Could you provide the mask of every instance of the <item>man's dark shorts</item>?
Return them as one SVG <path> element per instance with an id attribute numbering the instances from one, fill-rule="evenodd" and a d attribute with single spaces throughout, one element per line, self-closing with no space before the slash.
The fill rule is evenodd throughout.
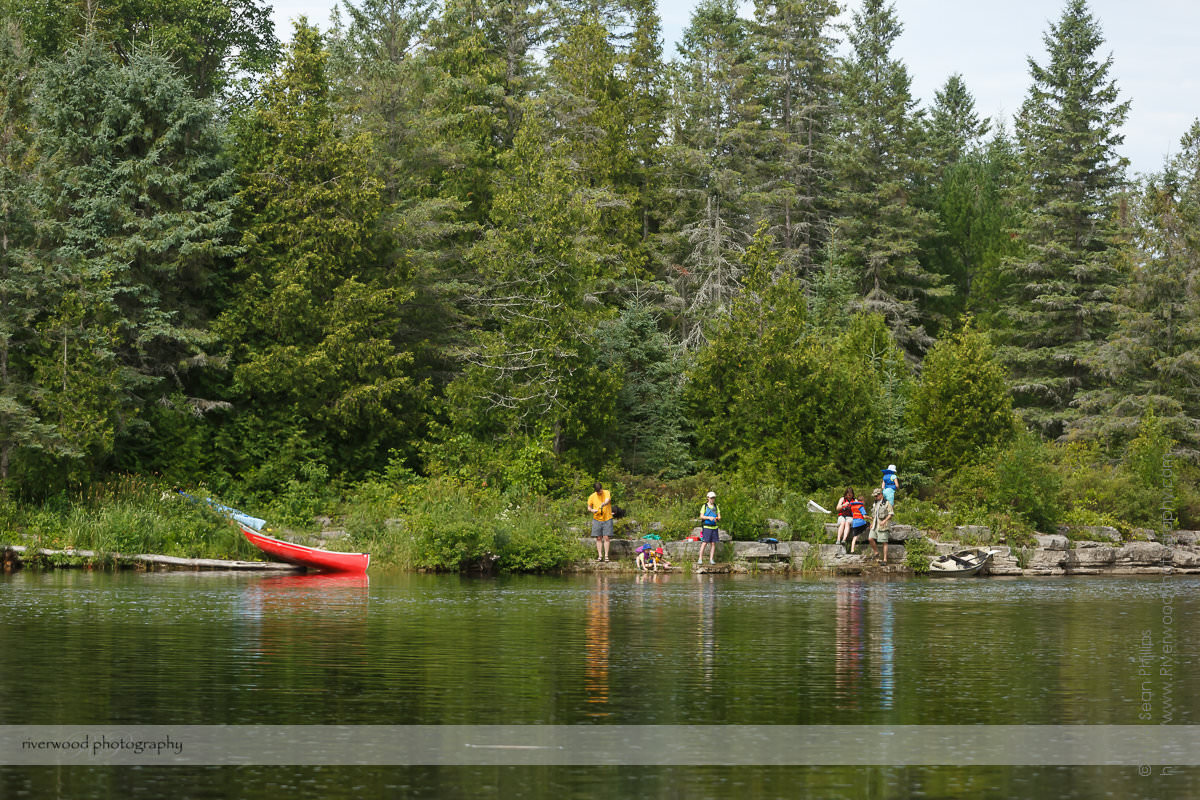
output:
<path id="1" fill-rule="evenodd" d="M 592 538 L 613 537 L 613 519 L 602 521 L 592 519 L 591 524 L 591 534 Z"/>
<path id="2" fill-rule="evenodd" d="M 713 528 L 702 528 L 702 543 L 719 543 L 719 529 Z"/>

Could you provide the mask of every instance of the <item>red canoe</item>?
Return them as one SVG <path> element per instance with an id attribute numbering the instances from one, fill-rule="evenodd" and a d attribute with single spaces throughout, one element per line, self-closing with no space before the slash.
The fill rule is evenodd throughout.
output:
<path id="1" fill-rule="evenodd" d="M 327 573 L 366 573 L 370 557 L 367 553 L 337 552 L 299 545 L 272 538 L 239 524 L 242 533 L 250 542 L 272 557 L 285 562 Z"/>

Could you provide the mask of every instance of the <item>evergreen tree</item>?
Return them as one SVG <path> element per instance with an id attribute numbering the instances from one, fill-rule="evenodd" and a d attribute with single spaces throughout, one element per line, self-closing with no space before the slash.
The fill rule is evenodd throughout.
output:
<path id="1" fill-rule="evenodd" d="M 738 290 L 737 254 L 753 230 L 747 205 L 746 184 L 749 151 L 743 138 L 757 125 L 757 111 L 746 106 L 755 100 L 748 86 L 753 60 L 747 21 L 739 19 L 733 0 L 705 0 L 696 9 L 679 45 L 681 57 L 675 68 L 670 140 L 665 153 L 668 187 L 673 199 L 671 216 L 665 221 L 664 254 L 674 268 L 674 285 L 686 308 L 681 338 L 690 349 L 706 342 L 703 321 L 728 313 L 728 303 Z"/>
<path id="2" fill-rule="evenodd" d="M 916 203 L 929 165 L 922 157 L 921 120 L 910 92 L 911 82 L 904 64 L 891 57 L 891 47 L 902 30 L 893 6 L 882 0 L 866 0 L 861 11 L 855 12 L 849 37 L 852 53 L 842 66 L 842 104 L 832 156 L 836 199 L 835 233 L 838 259 L 856 275 L 861 308 L 883 314 L 897 341 L 911 353 L 919 353 L 931 342 L 923 326 L 924 300 L 940 294 L 937 278 L 918 259 L 919 244 L 933 233 L 933 216 Z"/>
<path id="3" fill-rule="evenodd" d="M 746 470 L 760 479 L 804 487 L 837 485 L 854 476 L 877 475 L 878 463 L 901 444 L 899 431 L 889 426 L 883 381 L 890 366 L 904 368 L 903 357 L 892 341 L 881 317 L 873 315 L 840 316 L 832 329 L 811 325 L 804 288 L 794 274 L 779 270 L 775 246 L 762 227 L 739 259 L 746 288 L 732 303 L 729 315 L 714 323 L 709 344 L 698 351 L 685 388 L 685 400 L 695 428 L 696 455 L 724 471 Z M 907 387 L 896 387 L 895 400 L 904 397 Z M 890 371 L 904 383 L 906 373 Z"/>
<path id="4" fill-rule="evenodd" d="M 682 348 L 660 329 L 657 312 L 646 305 L 631 305 L 614 319 L 602 321 L 596 330 L 595 343 L 597 358 L 602 368 L 620 376 L 621 383 L 616 402 L 613 436 L 625 467 L 638 474 L 657 474 L 672 477 L 686 473 L 692 464 L 684 437 L 685 423 L 682 399 L 683 377 Z"/>
<path id="5" fill-rule="evenodd" d="M 761 144 L 754 149 L 754 171 L 749 177 L 756 216 L 771 220 L 769 231 L 779 243 L 785 266 L 807 275 L 825 247 L 831 190 L 828 163 L 829 131 L 834 105 L 834 41 L 830 30 L 840 7 L 832 0 L 759 0 L 756 4 L 754 38 L 762 95 Z"/>
<path id="6" fill-rule="evenodd" d="M 10 470 L 14 455 L 23 448 L 56 449 L 62 444 L 53 427 L 41 421 L 35 402 L 39 390 L 28 358 L 21 354 L 35 345 L 33 325 L 44 308 L 44 292 L 35 254 L 36 210 L 29 189 L 33 176 L 31 159 L 30 100 L 33 78 L 33 63 L 15 25 L 0 22 L 0 496 L 8 494 Z"/>
<path id="7" fill-rule="evenodd" d="M 930 350 L 923 363 L 920 383 L 915 392 L 911 409 L 911 424 L 925 445 L 925 453 L 935 470 L 953 470 L 975 461 L 986 451 L 1009 440 L 1016 427 L 1004 369 L 986 336 L 969 326 L 950 337 L 939 340 Z"/>
<path id="8" fill-rule="evenodd" d="M 1147 414 L 1154 414 L 1168 436 L 1178 442 L 1192 459 L 1200 455 L 1200 121 L 1195 121 L 1181 140 L 1181 151 L 1170 159 L 1162 172 L 1150 176 L 1131 204 L 1130 280 L 1117 297 L 1119 324 L 1109 339 L 1089 355 L 1088 366 L 1102 378 L 1097 387 L 1079 396 L 1081 417 L 1072 424 L 1070 433 L 1099 438 L 1119 446 L 1132 438 Z"/>
<path id="9" fill-rule="evenodd" d="M 451 352 L 465 324 L 459 288 L 464 272 L 465 251 L 477 238 L 480 228 L 473 188 L 487 184 L 494 152 L 480 143 L 491 139 L 471 121 L 488 117 L 488 110 L 452 108 L 447 76 L 424 44 L 430 4 L 421 0 L 363 0 L 357 4 L 343 3 L 349 24 L 336 24 L 330 36 L 329 80 L 335 89 L 334 114 L 370 144 L 369 165 L 381 185 L 384 207 L 378 222 L 392 248 L 380 256 L 394 269 L 409 273 L 414 299 L 399 309 L 396 342 L 414 354 L 413 372 L 443 387 L 455 373 Z"/>
<path id="10" fill-rule="evenodd" d="M 240 75 L 261 75 L 276 61 L 279 43 L 274 33 L 270 5 L 258 0 L 75 0 L 0 0 L 0 16 L 17 21 L 25 32 L 36 59 L 53 59 L 75 46 L 82 35 L 110 45 L 123 63 L 129 64 L 136 48 L 152 45 L 174 65 L 196 97 L 206 97 L 227 90 Z"/>
<path id="11" fill-rule="evenodd" d="M 135 50 L 124 65 L 117 62 L 93 39 L 86 40 L 45 69 L 33 99 L 39 149 L 34 196 L 40 219 L 38 250 L 43 264 L 43 311 L 35 324 L 41 335 L 36 358 L 44 420 L 53 420 L 73 450 L 103 458 L 113 449 L 118 433 L 137 434 L 140 411 L 189 387 L 184 372 L 192 363 L 202 362 L 213 337 L 206 331 L 212 314 L 217 265 L 232 253 L 232 173 L 211 104 L 194 99 L 185 82 L 162 57 L 149 50 Z M 212 403 L 198 396 L 187 403 L 190 411 L 201 412 Z"/>
<path id="12" fill-rule="evenodd" d="M 1118 200 L 1123 184 L 1124 160 L 1116 154 L 1129 104 L 1118 100 L 1118 90 L 1110 75 L 1112 56 L 1099 61 L 1096 54 L 1104 39 L 1084 0 L 1069 0 L 1059 21 L 1044 38 L 1049 53 L 1046 67 L 1028 60 L 1033 83 L 1016 121 L 1025 196 L 1018 230 L 1022 252 L 1004 263 L 1011 292 L 1003 308 L 1002 355 L 1012 371 L 1015 402 L 1023 417 L 1047 435 L 1057 438 L 1078 412 L 1072 405 L 1079 392 L 1095 388 L 1097 377 L 1088 365 L 1090 352 L 1113 331 L 1113 297 L 1120 280 L 1116 260 L 1120 243 Z"/>
<path id="13" fill-rule="evenodd" d="M 931 270 L 943 276 L 943 284 L 953 291 L 931 302 L 941 323 L 933 332 L 957 325 L 966 312 L 978 313 L 981 319 L 994 316 L 997 301 L 1002 296 L 1001 263 L 1004 258 L 1015 255 L 1018 249 L 1011 232 L 1017 221 L 1014 185 L 1016 175 L 1011 141 L 1001 129 L 986 145 L 962 150 L 940 169 L 937 181 L 929 190 L 931 206 L 937 217 L 937 234 L 925 244 L 923 257 Z"/>
<path id="14" fill-rule="evenodd" d="M 661 193 L 663 169 L 661 148 L 667 116 L 666 70 L 663 63 L 661 23 L 653 0 L 628 0 L 633 21 L 633 31 L 627 54 L 626 76 L 631 146 L 633 157 L 632 183 L 636 193 L 636 206 L 644 243 L 657 231 L 664 215 L 655 208 Z"/>
<path id="15" fill-rule="evenodd" d="M 950 76 L 943 88 L 935 92 L 935 101 L 930 115 L 927 136 L 932 159 L 936 170 L 941 172 L 957 162 L 966 154 L 976 149 L 991 126 L 990 119 L 980 119 L 976 113 L 974 97 L 968 90 L 960 75 L 956 73 Z"/>
<path id="16" fill-rule="evenodd" d="M 502 443 L 517 437 L 540 443 L 556 455 L 566 454 L 576 442 L 586 441 L 589 464 L 596 467 L 611 443 L 597 442 L 589 433 L 606 431 L 611 423 L 616 376 L 606 374 L 597 366 L 586 305 L 599 278 L 623 269 L 617 249 L 603 237 L 602 209 L 612 194 L 580 184 L 573 174 L 570 145 L 554 139 L 544 110 L 528 109 L 513 149 L 502 157 L 503 175 L 492 208 L 493 225 L 469 255 L 479 283 L 472 299 L 478 310 L 481 328 L 463 354 L 467 369 L 448 389 L 454 430 L 468 433 L 480 441 Z"/>
<path id="17" fill-rule="evenodd" d="M 236 465 L 249 485 L 265 489 L 294 477 L 309 461 L 350 476 L 383 466 L 392 450 L 411 456 L 422 425 L 423 390 L 408 376 L 409 355 L 394 344 L 398 307 L 408 299 L 401 271 L 384 257 L 390 248 L 379 224 L 383 209 L 382 187 L 365 162 L 371 146 L 365 137 L 346 132 L 334 114 L 326 72 L 327 53 L 319 33 L 300 20 L 282 68 L 264 87 L 261 99 L 239 126 L 242 183 L 238 220 L 245 252 L 239 263 L 238 305 L 222 317 L 221 330 L 232 351 L 234 369 L 233 399 L 237 412 L 224 434 L 229 450 L 254 456 Z M 304 442 L 300 453 L 287 452 L 294 442 Z"/>

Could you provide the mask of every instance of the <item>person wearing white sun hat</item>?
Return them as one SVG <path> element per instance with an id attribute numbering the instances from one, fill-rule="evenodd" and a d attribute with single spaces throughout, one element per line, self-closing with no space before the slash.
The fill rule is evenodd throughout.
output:
<path id="1" fill-rule="evenodd" d="M 894 505 L 896 489 L 900 488 L 895 464 L 890 464 L 886 469 L 882 471 L 883 475 L 881 486 L 882 491 L 889 504 Z"/>

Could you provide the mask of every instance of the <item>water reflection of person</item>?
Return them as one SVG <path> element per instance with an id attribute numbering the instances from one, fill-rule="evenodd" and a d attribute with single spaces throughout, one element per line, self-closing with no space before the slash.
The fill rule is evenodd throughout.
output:
<path id="1" fill-rule="evenodd" d="M 863 585 L 857 581 L 841 581 L 838 585 L 835 598 L 835 694 L 839 709 L 858 709 L 858 691 L 862 683 L 863 663 L 863 615 L 862 611 Z"/>
<path id="2" fill-rule="evenodd" d="M 872 630 L 873 645 L 872 650 L 879 662 L 878 670 L 881 708 L 890 710 L 894 704 L 894 669 L 895 647 L 893 633 L 893 611 L 890 593 L 890 587 L 886 584 L 874 586 L 874 599 L 880 602 L 872 604 L 872 611 L 878 610 L 878 615 L 872 614 L 873 619 Z"/>
<path id="3" fill-rule="evenodd" d="M 585 659 L 585 683 L 586 701 L 593 710 L 588 712 L 589 716 L 602 717 L 610 715 L 606 709 L 609 697 L 610 618 L 609 613 L 608 580 L 607 574 L 597 574 L 596 579 L 596 589 L 588 596 L 586 608 Z"/>
<path id="4" fill-rule="evenodd" d="M 717 646 L 715 632 L 716 587 L 714 576 L 706 574 L 697 573 L 695 577 L 698 583 L 698 647 L 701 675 L 706 688 L 710 688 L 715 674 L 716 654 Z"/>

